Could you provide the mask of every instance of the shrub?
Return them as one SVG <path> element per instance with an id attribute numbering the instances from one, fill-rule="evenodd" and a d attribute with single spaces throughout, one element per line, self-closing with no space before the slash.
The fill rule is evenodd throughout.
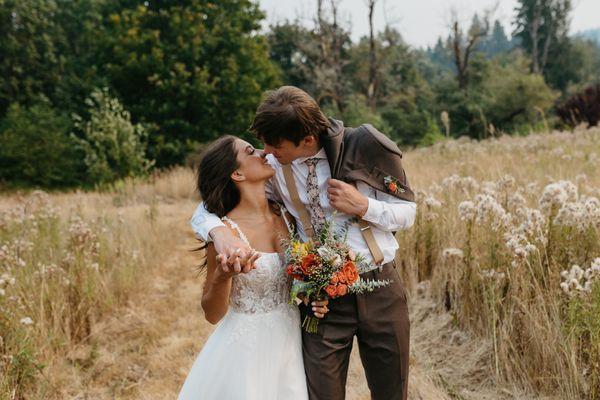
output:
<path id="1" fill-rule="evenodd" d="M 145 175 L 154 164 L 145 157 L 147 131 L 141 124 L 133 124 L 129 113 L 123 107 L 118 99 L 109 97 L 108 89 L 95 89 L 85 103 L 89 106 L 89 120 L 83 120 L 80 116 L 74 115 L 75 125 L 82 133 L 82 138 L 72 135 L 85 155 L 84 161 L 92 182 L 102 184 L 112 183 L 116 180 L 132 176 Z"/>
<path id="2" fill-rule="evenodd" d="M 557 107 L 557 113 L 564 124 L 574 126 L 584 122 L 588 124 L 588 126 L 597 126 L 600 121 L 600 84 L 598 84 L 587 88 L 582 92 L 575 94 Z"/>
<path id="3" fill-rule="evenodd" d="M 11 105 L 4 120 L 0 124 L 0 179 L 13 186 L 65 187 L 78 185 L 82 183 L 84 168 L 81 155 L 75 148 L 73 139 L 68 134 L 71 127 L 71 123 L 68 117 L 59 113 L 46 103 L 39 103 L 28 108 L 24 108 L 18 104 Z"/>

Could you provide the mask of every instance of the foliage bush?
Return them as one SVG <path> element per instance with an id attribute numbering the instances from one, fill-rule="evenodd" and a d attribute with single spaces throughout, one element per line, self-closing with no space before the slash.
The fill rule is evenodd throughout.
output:
<path id="1" fill-rule="evenodd" d="M 557 113 L 563 123 L 570 126 L 574 126 L 582 123 L 586 123 L 590 126 L 597 126 L 600 121 L 600 83 L 586 88 L 585 90 L 572 96 L 562 103 L 557 106 Z"/>
<path id="2" fill-rule="evenodd" d="M 147 133 L 144 127 L 140 124 L 133 124 L 129 113 L 124 109 L 119 100 L 110 96 L 107 88 L 94 90 L 86 102 L 89 107 L 89 119 L 85 120 L 78 116 L 74 116 L 75 122 L 75 127 L 81 131 L 83 137 L 72 136 L 85 155 L 84 161 L 88 171 L 89 178 L 93 183 L 105 184 L 131 176 L 145 175 L 153 164 L 145 156 Z"/>
<path id="3" fill-rule="evenodd" d="M 75 148 L 75 142 L 69 135 L 71 120 L 66 116 L 59 113 L 46 102 L 41 102 L 28 108 L 15 104 L 9 107 L 6 117 L 0 123 L 0 180 L 8 183 L 13 186 L 22 186 L 27 185 L 50 188 L 55 187 L 75 186 L 83 183 L 85 168 L 81 160 L 83 155 Z"/>

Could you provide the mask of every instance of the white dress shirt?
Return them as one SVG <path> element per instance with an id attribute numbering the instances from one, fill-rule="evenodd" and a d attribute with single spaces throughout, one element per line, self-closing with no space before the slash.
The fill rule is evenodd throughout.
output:
<path id="1" fill-rule="evenodd" d="M 368 198 L 368 210 L 362 218 L 371 223 L 373 234 L 384 256 L 383 264 L 392 261 L 399 246 L 392 232 L 398 230 L 410 228 L 414 223 L 416 212 L 416 204 L 412 202 L 401 200 L 389 194 L 376 190 L 362 182 L 357 181 L 357 190 Z M 308 204 L 307 185 L 308 167 L 304 161 L 309 158 L 318 158 L 316 169 L 318 184 L 320 192 L 320 202 L 327 219 L 332 218 L 334 210 L 330 204 L 327 194 L 328 182 L 332 173 L 323 148 L 315 156 L 295 159 L 291 164 L 293 173 L 300 199 L 303 204 Z M 275 174 L 267 184 L 267 194 L 270 199 L 283 202 L 290 214 L 296 218 L 299 236 L 303 240 L 308 240 L 286 186 L 281 165 L 274 156 L 270 154 L 266 156 L 268 163 L 276 170 Z M 209 237 L 209 232 L 216 227 L 225 226 L 217 216 L 208 212 L 201 203 L 197 208 L 190 222 L 193 229 L 200 239 L 205 240 Z M 349 226 L 347 237 L 348 244 L 354 251 L 362 255 L 372 264 L 373 260 L 357 222 Z M 355 216 L 337 212 L 335 219 L 335 225 L 338 229 L 344 227 L 347 221 Z"/>

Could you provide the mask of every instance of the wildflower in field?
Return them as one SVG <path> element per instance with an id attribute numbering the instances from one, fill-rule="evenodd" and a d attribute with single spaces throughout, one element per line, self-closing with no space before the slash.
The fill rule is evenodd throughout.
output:
<path id="1" fill-rule="evenodd" d="M 436 183 L 433 184 L 428 187 L 428 192 L 433 193 L 439 193 L 443 191 L 443 190 L 442 186 L 441 186 Z"/>
<path id="2" fill-rule="evenodd" d="M 488 181 L 484 181 L 481 186 L 481 190 L 482 194 L 490 196 L 495 198 L 498 194 L 498 188 L 496 182 Z"/>
<path id="3" fill-rule="evenodd" d="M 464 201 L 459 204 L 459 211 L 460 219 L 464 221 L 468 221 L 472 220 L 475 216 L 476 212 L 475 208 L 475 204 L 471 201 Z"/>
<path id="4" fill-rule="evenodd" d="M 517 220 L 521 223 L 514 231 L 515 233 L 524 235 L 530 239 L 530 241 L 535 241 L 546 245 L 547 239 L 545 232 L 546 220 L 543 215 L 538 209 L 528 208 L 520 208 L 516 210 Z"/>
<path id="5" fill-rule="evenodd" d="M 430 195 L 426 197 L 424 201 L 424 204 L 431 209 L 438 208 L 440 208 L 442 204 L 441 203 L 441 202 L 434 198 L 434 197 Z"/>
<path id="6" fill-rule="evenodd" d="M 522 234 L 509 233 L 505 235 L 506 243 L 506 247 L 511 251 L 513 255 L 519 259 L 523 259 L 527 257 L 528 253 L 525 248 L 526 245 L 529 244 L 526 237 Z"/>
<path id="7" fill-rule="evenodd" d="M 480 276 L 482 278 L 488 280 L 500 281 L 504 279 L 505 277 L 505 273 L 496 271 L 495 269 L 486 269 L 481 271 Z"/>
<path id="8" fill-rule="evenodd" d="M 508 195 L 507 205 L 511 210 L 515 210 L 526 206 L 526 200 L 520 193 L 516 192 L 509 196 Z"/>
<path id="9" fill-rule="evenodd" d="M 27 326 L 31 325 L 35 322 L 29 317 L 25 317 L 20 320 L 20 323 Z"/>
<path id="10" fill-rule="evenodd" d="M 464 256 L 464 252 L 460 249 L 454 248 L 448 248 L 443 250 L 442 254 L 442 258 L 445 260 L 462 260 Z"/>
<path id="11" fill-rule="evenodd" d="M 559 210 L 553 222 L 558 225 L 561 225 L 576 228 L 581 231 L 585 231 L 588 225 L 587 214 L 585 207 L 583 204 L 575 202 L 567 202 L 562 205 Z"/>
<path id="12" fill-rule="evenodd" d="M 505 229 L 510 222 L 510 218 L 504 209 L 495 198 L 487 194 L 480 194 L 475 197 L 476 209 L 476 219 L 477 223 L 482 223 L 487 221 L 491 222 L 491 226 L 494 231 L 496 231 L 502 227 Z"/>
<path id="13" fill-rule="evenodd" d="M 539 206 L 546 214 L 554 207 L 560 207 L 565 203 L 569 201 L 573 202 L 578 199 L 578 189 L 571 181 L 560 181 L 558 182 L 549 184 L 545 187 L 542 195 L 539 200 Z"/>
<path id="14" fill-rule="evenodd" d="M 497 181 L 496 186 L 500 191 L 507 192 L 511 191 L 514 188 L 516 181 L 514 177 L 510 175 L 506 175 Z"/>
<path id="15" fill-rule="evenodd" d="M 452 189 L 457 186 L 457 184 L 460 180 L 460 176 L 456 174 L 454 174 L 447 177 L 442 180 L 441 185 L 444 189 Z"/>
<path id="16" fill-rule="evenodd" d="M 9 285 L 13 285 L 16 283 L 16 279 L 12 276 L 7 273 L 3 273 L 0 277 L 0 287 L 4 287 Z"/>
<path id="17" fill-rule="evenodd" d="M 600 257 L 593 259 L 590 267 L 584 270 L 578 265 L 573 265 L 570 270 L 565 270 L 560 273 L 563 280 L 560 285 L 561 289 L 568 295 L 572 296 L 578 293 L 590 293 L 593 285 L 598 281 L 600 281 Z"/>

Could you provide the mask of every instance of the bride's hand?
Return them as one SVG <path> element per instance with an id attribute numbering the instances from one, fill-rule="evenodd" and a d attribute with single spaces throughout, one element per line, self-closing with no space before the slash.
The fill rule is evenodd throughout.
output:
<path id="1" fill-rule="evenodd" d="M 231 276 L 242 273 L 247 273 L 255 268 L 254 262 L 260 257 L 260 253 L 256 252 L 251 249 L 245 256 L 241 256 L 239 251 L 235 251 L 228 257 L 222 254 L 217 254 L 217 264 L 221 266 L 218 270 L 225 275 Z"/>
<path id="2" fill-rule="evenodd" d="M 254 263 L 261 255 L 253 251 L 247 244 L 224 227 L 214 228 L 210 233 L 218 256 L 217 258 L 218 264 L 224 272 L 239 273 L 241 272 L 246 273 L 254 268 Z"/>
<path id="3" fill-rule="evenodd" d="M 329 301 L 330 300 L 327 299 L 319 301 L 314 301 L 311 303 L 314 314 L 317 318 L 324 318 L 324 316 L 329 312 L 328 305 Z"/>

